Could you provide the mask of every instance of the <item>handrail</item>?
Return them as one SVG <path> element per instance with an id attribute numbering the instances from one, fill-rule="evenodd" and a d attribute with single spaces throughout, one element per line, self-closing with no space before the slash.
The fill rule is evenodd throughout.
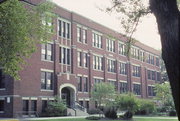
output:
<path id="1" fill-rule="evenodd" d="M 77 108 L 85 112 L 87 112 L 86 108 L 83 106 L 78 103 L 80 102 L 75 101 L 75 108 Z M 77 104 L 77 105 L 76 106 L 76 104 Z"/>

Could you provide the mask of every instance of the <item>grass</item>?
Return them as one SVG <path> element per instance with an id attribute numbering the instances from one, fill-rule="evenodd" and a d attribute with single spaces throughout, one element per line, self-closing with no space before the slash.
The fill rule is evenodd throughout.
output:
<path id="1" fill-rule="evenodd" d="M 174 119 L 170 117 L 166 117 L 165 119 L 163 116 L 161 120 L 161 117 L 149 117 L 151 118 L 145 117 L 139 117 L 141 118 L 137 117 L 135 117 L 131 120 L 95 120 L 98 121 L 178 121 L 178 119 Z M 40 120 L 36 120 L 39 121 L 96 121 L 94 120 L 87 120 L 83 118 L 72 118 L 74 119 L 71 118 L 69 119 L 54 119 Z"/>

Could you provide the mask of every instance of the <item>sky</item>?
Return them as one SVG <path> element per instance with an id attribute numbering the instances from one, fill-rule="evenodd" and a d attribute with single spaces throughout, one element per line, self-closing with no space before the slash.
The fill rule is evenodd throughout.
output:
<path id="1" fill-rule="evenodd" d="M 51 0 L 60 6 L 68 10 L 72 11 L 81 15 L 92 20 L 105 26 L 121 33 L 124 33 L 120 23 L 120 20 L 118 20 L 118 14 L 109 14 L 100 10 L 101 9 L 105 9 L 105 8 L 110 6 L 111 5 L 110 0 Z M 158 50 L 161 49 L 160 37 L 158 33 L 155 16 L 151 14 L 143 18 L 141 18 L 141 23 L 138 25 L 137 30 L 132 37 L 147 45 Z"/>

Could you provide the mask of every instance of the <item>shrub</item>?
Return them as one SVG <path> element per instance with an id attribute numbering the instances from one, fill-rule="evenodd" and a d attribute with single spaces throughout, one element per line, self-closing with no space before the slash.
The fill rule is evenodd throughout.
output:
<path id="1" fill-rule="evenodd" d="M 45 108 L 45 112 L 43 112 L 42 116 L 50 117 L 63 116 L 67 115 L 67 108 L 64 102 L 58 98 L 57 98 L 53 101 L 48 103 L 48 105 L 46 109 Z"/>
<path id="2" fill-rule="evenodd" d="M 100 114 L 101 110 L 100 112 L 100 109 L 89 109 L 88 112 L 88 114 Z"/>
<path id="3" fill-rule="evenodd" d="M 170 111 L 169 114 L 169 116 L 176 116 L 176 114 L 177 116 L 176 111 L 172 110 L 174 111 Z"/>
<path id="4" fill-rule="evenodd" d="M 133 115 L 133 112 L 129 111 L 128 111 L 123 115 L 123 119 L 126 120 L 132 119 Z"/>
<path id="5" fill-rule="evenodd" d="M 94 116 L 90 116 L 85 118 L 88 120 L 98 120 L 102 118 L 95 116 Z"/>
<path id="6" fill-rule="evenodd" d="M 136 110 L 135 114 L 144 115 L 152 114 L 155 110 L 155 105 L 152 101 L 143 99 L 138 99 L 139 106 L 137 112 Z"/>
<path id="7" fill-rule="evenodd" d="M 116 119 L 117 117 L 117 111 L 115 107 L 108 107 L 104 109 L 104 114 L 106 118 Z"/>

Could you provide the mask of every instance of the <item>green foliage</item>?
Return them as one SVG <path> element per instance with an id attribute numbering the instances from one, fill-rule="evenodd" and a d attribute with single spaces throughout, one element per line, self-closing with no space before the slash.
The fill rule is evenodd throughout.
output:
<path id="1" fill-rule="evenodd" d="M 109 83 L 100 82 L 102 83 L 98 83 L 94 85 L 94 88 L 92 92 L 91 91 L 92 96 L 92 100 L 97 101 L 98 107 L 102 106 L 102 104 L 105 105 L 112 101 L 114 99 L 115 93 L 115 89 L 114 85 L 113 85 Z"/>
<path id="2" fill-rule="evenodd" d="M 90 120 L 100 120 L 102 118 L 95 116 L 88 116 L 90 117 L 86 117 L 85 119 Z"/>
<path id="3" fill-rule="evenodd" d="M 104 114 L 106 118 L 115 119 L 117 118 L 117 109 L 113 106 L 107 106 L 109 107 L 105 107 L 104 112 Z"/>
<path id="4" fill-rule="evenodd" d="M 156 84 L 155 87 L 156 96 L 155 99 L 159 102 L 159 106 L 158 108 L 162 111 L 166 112 L 167 111 L 171 111 L 175 110 L 175 108 L 171 92 L 170 87 L 170 86 L 169 82 L 167 82 L 160 84 Z"/>
<path id="5" fill-rule="evenodd" d="M 138 104 L 139 102 L 138 106 L 139 104 L 138 111 L 136 111 L 136 114 L 145 115 L 152 114 L 155 110 L 155 103 L 153 101 L 146 99 L 138 99 Z"/>
<path id="6" fill-rule="evenodd" d="M 100 114 L 101 110 L 99 109 L 89 109 L 88 112 L 88 114 Z"/>
<path id="7" fill-rule="evenodd" d="M 43 116 L 50 117 L 60 116 L 64 116 L 68 113 L 66 112 L 67 108 L 64 101 L 63 101 L 59 98 L 55 98 L 55 100 L 51 102 L 49 102 L 47 108 L 46 107 L 44 114 L 43 112 Z"/>
<path id="8" fill-rule="evenodd" d="M 47 13 L 45 12 L 50 12 L 52 8 L 52 4 L 48 3 L 41 4 L 35 7 L 26 7 L 25 9 L 25 4 L 24 4 L 18 0 L 10 0 L 3 2 L 0 7 L 0 54 L 0 68 L 3 68 L 3 72 L 17 79 L 19 79 L 18 71 L 22 69 L 22 65 L 25 63 L 24 59 L 31 56 L 30 55 L 36 50 L 36 44 L 42 42 L 39 40 L 50 41 L 50 37 L 52 36 L 52 33 L 48 32 L 47 29 L 47 25 L 42 24 L 42 14 Z M 51 17 L 53 16 L 48 15 L 47 16 Z"/>
<path id="9" fill-rule="evenodd" d="M 131 93 L 127 93 L 129 94 L 122 94 L 118 95 L 115 99 L 116 107 L 117 105 L 118 110 L 125 111 L 130 111 L 134 113 L 137 109 L 138 111 L 138 101 L 136 97 Z"/>

